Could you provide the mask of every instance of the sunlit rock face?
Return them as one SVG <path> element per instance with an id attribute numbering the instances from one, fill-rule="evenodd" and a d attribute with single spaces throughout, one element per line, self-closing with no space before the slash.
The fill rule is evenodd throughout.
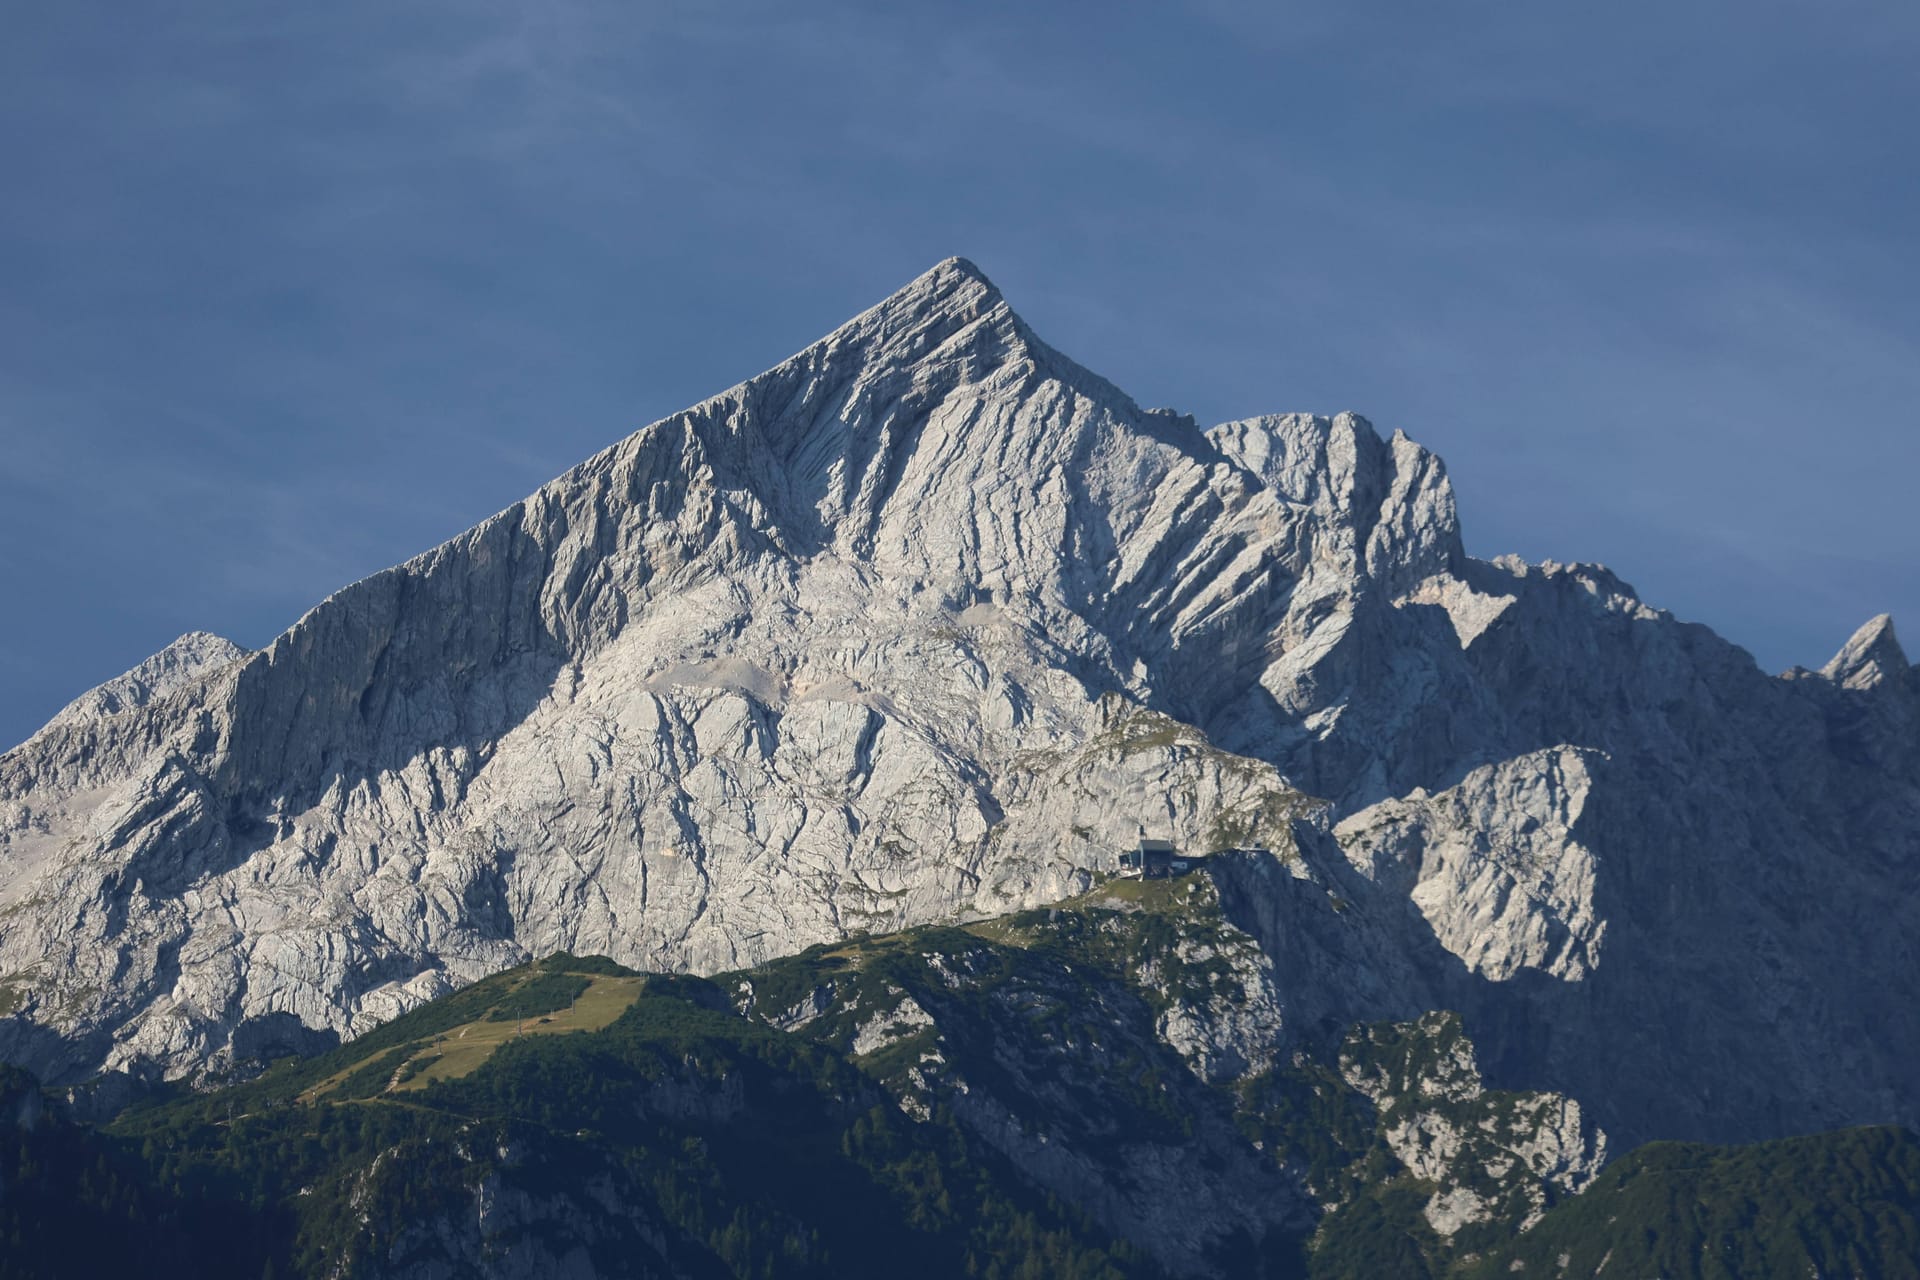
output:
<path id="1" fill-rule="evenodd" d="M 1462 1010 L 1491 1084 L 1572 1093 L 1621 1141 L 1648 1136 L 1753 1137 L 1861 1121 L 1919 1121 L 1920 682 L 1884 618 L 1871 622 L 1823 672 L 1767 677 L 1741 649 L 1649 606 L 1601 567 L 1470 560 L 1439 458 L 1352 415 L 1263 417 L 1212 428 L 1134 402 L 1039 341 L 972 265 L 952 259 L 772 371 L 643 429 L 448 544 L 336 593 L 257 654 L 196 634 L 79 700 L 0 764 L 0 1052 L 58 1080 L 115 1068 L 171 1076 L 353 1035 L 437 993 L 534 954 L 602 952 L 639 967 L 717 971 L 859 932 L 1000 911 L 1075 894 L 1144 833 L 1190 848 L 1263 847 L 1222 867 L 1223 893 L 1272 958 L 1279 1042 L 1364 1018 Z"/>

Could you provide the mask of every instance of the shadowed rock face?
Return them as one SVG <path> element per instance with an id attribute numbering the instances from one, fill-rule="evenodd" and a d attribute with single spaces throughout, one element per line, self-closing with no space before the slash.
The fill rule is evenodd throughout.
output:
<path id="1" fill-rule="evenodd" d="M 300 1028 L 349 1037 L 452 986 L 548 951 L 603 952 L 639 967 L 716 971 L 846 935 L 1043 902 L 1077 889 L 1144 831 L 1192 846 L 1263 845 L 1275 853 L 1223 871 L 1224 892 L 1274 957 L 1287 1038 L 1356 1020 L 1462 1009 L 1491 1081 L 1578 1095 L 1615 1136 L 1755 1137 L 1850 1122 L 1920 1120 L 1911 1062 L 1920 1050 L 1920 680 L 1880 618 L 1821 672 L 1766 677 L 1740 649 L 1645 605 L 1603 568 L 1466 558 L 1443 464 L 1399 433 L 1384 441 L 1360 417 L 1267 416 L 1211 429 L 1133 401 L 1038 341 L 975 268 L 953 259 L 772 371 L 633 435 L 445 546 L 338 592 L 258 654 L 195 635 L 75 703 L 0 764 L 0 1054 L 59 1079 L 113 1067 L 184 1075 Z"/>

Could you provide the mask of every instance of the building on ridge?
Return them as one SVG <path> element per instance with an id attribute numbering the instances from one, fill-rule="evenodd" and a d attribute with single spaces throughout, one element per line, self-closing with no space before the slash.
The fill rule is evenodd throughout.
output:
<path id="1" fill-rule="evenodd" d="M 1205 856 L 1181 855 L 1171 841 L 1142 838 L 1135 849 L 1121 853 L 1119 859 L 1123 875 L 1145 879 L 1159 879 L 1182 875 L 1204 864 Z"/>

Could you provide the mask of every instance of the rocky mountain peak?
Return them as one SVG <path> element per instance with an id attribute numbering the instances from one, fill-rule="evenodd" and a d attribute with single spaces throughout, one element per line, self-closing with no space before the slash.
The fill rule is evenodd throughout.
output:
<path id="1" fill-rule="evenodd" d="M 882 306 L 894 305 L 904 298 L 925 298 L 935 305 L 976 311 L 1003 303 L 1002 295 L 983 270 L 967 258 L 955 255 L 944 259 L 892 295 Z"/>
<path id="2" fill-rule="evenodd" d="M 1843 687 L 1856 690 L 1871 689 L 1893 680 L 1906 680 L 1911 666 L 1896 636 L 1891 615 L 1882 613 L 1864 623 L 1821 670 L 1821 675 Z"/>

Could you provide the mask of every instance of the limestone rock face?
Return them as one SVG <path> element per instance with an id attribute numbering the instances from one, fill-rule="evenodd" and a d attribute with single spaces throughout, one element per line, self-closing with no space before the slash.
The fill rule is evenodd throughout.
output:
<path id="1" fill-rule="evenodd" d="M 1757 1137 L 1854 1121 L 1920 1121 L 1920 964 L 1920 681 L 1880 619 L 1821 672 L 1766 677 L 1740 649 L 1645 604 L 1604 568 L 1468 559 L 1444 467 L 1434 455 L 1353 415 L 1262 417 L 1213 428 L 1149 410 L 1041 343 L 975 268 L 953 259 L 774 370 L 638 432 L 442 547 L 339 591 L 258 654 L 194 636 L 80 700 L 0 762 L 0 1055 L 60 1081 L 111 1069 L 178 1076 L 362 1031 L 440 992 L 535 954 L 603 952 L 634 966 L 716 972 L 852 934 L 1039 904 L 1082 889 L 1142 833 L 1195 850 L 1261 847 L 1222 866 L 1222 893 L 1270 958 L 1282 1040 L 1354 1020 L 1462 1009 L 1492 1081 L 1580 1096 L 1617 1137 Z"/>
<path id="2" fill-rule="evenodd" d="M 1593 853 L 1572 836 L 1592 784 L 1586 753 L 1571 747 L 1561 747 L 1474 769 L 1460 784 L 1432 798 L 1418 787 L 1407 797 L 1382 801 L 1346 818 L 1335 829 L 1336 840 L 1364 875 L 1407 894 L 1444 948 L 1477 975 L 1504 982 L 1527 968 L 1576 982 L 1596 971 L 1606 924 L 1594 905 L 1596 867 Z"/>

